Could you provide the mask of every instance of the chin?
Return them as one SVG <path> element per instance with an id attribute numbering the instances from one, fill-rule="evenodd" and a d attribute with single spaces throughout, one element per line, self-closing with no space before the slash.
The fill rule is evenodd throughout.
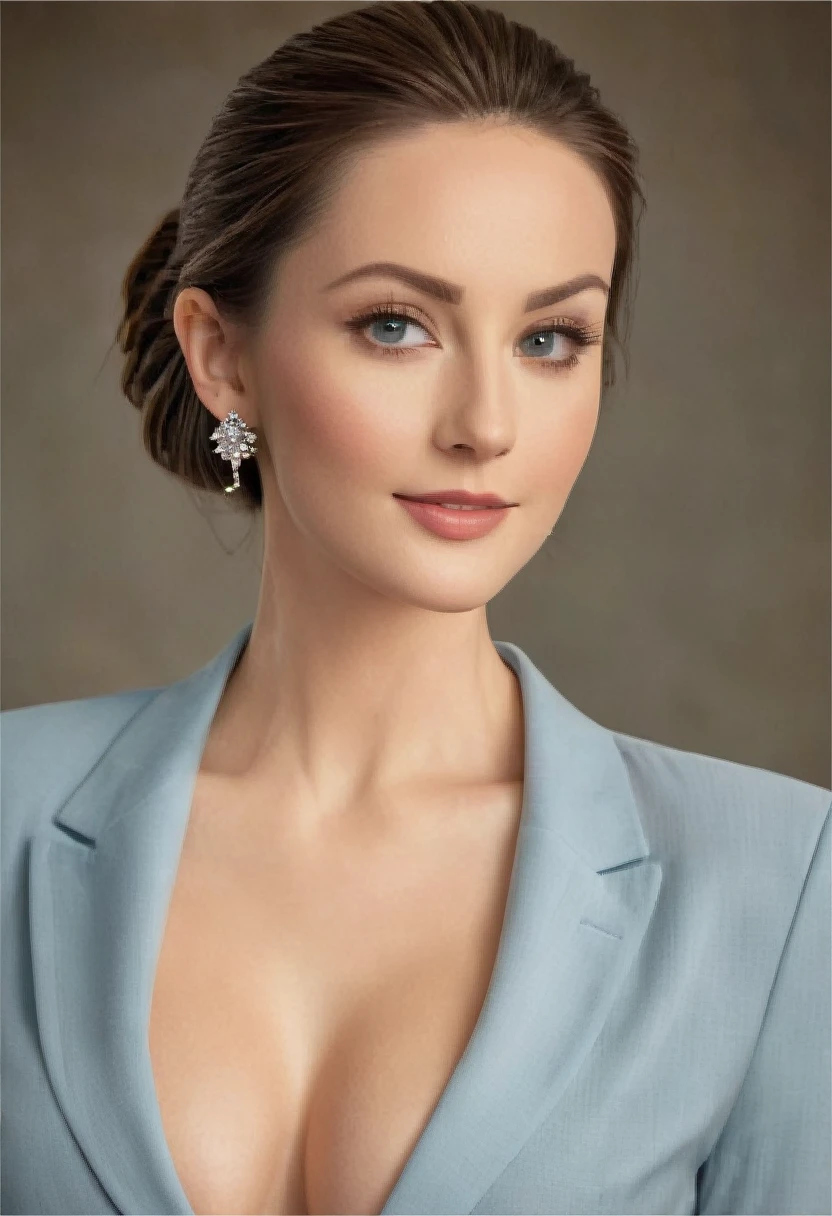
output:
<path id="1" fill-rule="evenodd" d="M 443 553 L 428 543 L 420 553 L 411 545 L 386 546 L 384 552 L 372 554 L 366 550 L 343 561 L 341 565 L 357 579 L 387 599 L 434 612 L 451 613 L 469 612 L 482 608 L 503 589 L 523 563 L 487 538 L 480 542 L 450 543 Z"/>

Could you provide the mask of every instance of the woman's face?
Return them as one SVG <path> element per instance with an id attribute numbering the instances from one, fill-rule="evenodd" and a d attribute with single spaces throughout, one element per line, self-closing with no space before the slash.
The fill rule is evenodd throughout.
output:
<path id="1" fill-rule="evenodd" d="M 527 298 L 584 275 L 609 284 L 615 251 L 613 215 L 601 183 L 578 156 L 550 139 L 515 127 L 467 123 L 439 126 L 379 146 L 356 161 L 322 224 L 280 262 L 268 315 L 251 352 L 255 397 L 246 419 L 257 428 L 267 528 L 283 555 L 301 546 L 387 597 L 438 611 L 465 611 L 486 604 L 532 558 L 559 517 L 591 446 L 599 412 L 606 291 L 593 285 L 552 304 Z M 452 540 L 424 529 L 396 498 L 447 489 L 491 492 L 514 504 L 495 529 L 476 539 Z M 455 286 L 442 300 L 427 289 L 380 272 L 332 284 L 369 263 L 389 262 Z M 585 346 L 568 329 L 585 332 Z M 568 331 L 548 333 L 554 323 Z"/>

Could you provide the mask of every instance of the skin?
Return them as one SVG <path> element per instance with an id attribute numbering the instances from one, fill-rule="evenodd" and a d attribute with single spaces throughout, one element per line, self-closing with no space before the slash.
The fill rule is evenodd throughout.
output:
<path id="1" fill-rule="evenodd" d="M 279 266 L 269 318 L 254 336 L 223 319 L 205 291 L 189 287 L 178 296 L 173 321 L 199 399 L 220 422 L 232 408 L 258 433 L 258 462 L 264 490 L 264 568 L 251 639 L 221 698 L 204 766 L 257 780 L 289 775 L 310 816 L 361 815 L 385 794 L 425 779 L 438 783 L 517 777 L 523 708 L 515 676 L 500 658 L 489 635 L 485 606 L 536 553 L 559 517 L 591 447 L 599 415 L 602 345 L 585 347 L 576 368 L 548 373 L 520 340 L 553 316 L 602 327 L 608 298 L 597 288 L 524 316 L 526 294 L 590 271 L 609 283 L 615 250 L 614 220 L 602 183 L 580 157 L 548 137 L 491 121 L 430 128 L 384 145 L 357 161 L 324 223 Z M 452 487 L 495 492 L 517 505 L 491 535 L 467 542 L 446 541 L 420 528 L 392 495 Z M 324 286 L 355 267 L 379 260 L 399 262 L 465 286 L 464 301 L 455 307 L 384 277 L 360 280 L 326 293 Z M 389 299 L 420 309 L 426 322 L 408 322 L 401 359 L 382 355 L 384 332 L 377 321 L 359 337 L 344 327 L 350 316 Z M 556 335 L 551 358 L 564 358 L 574 346 Z"/>
<path id="2" fill-rule="evenodd" d="M 597 288 L 529 314 L 522 312 L 527 294 L 589 272 L 609 282 L 616 244 L 612 214 L 601 183 L 578 157 L 546 137 L 491 122 L 434 128 L 382 145 L 356 162 L 323 223 L 282 261 L 265 324 L 255 333 L 231 325 L 199 288 L 180 292 L 173 317 L 199 399 L 220 422 L 232 408 L 255 430 L 264 495 L 263 575 L 251 638 L 223 693 L 205 745 L 155 979 L 149 1032 L 156 1091 L 171 1156 L 194 1212 L 380 1212 L 474 1029 L 492 974 L 503 920 L 522 805 L 524 725 L 519 683 L 489 638 L 485 606 L 535 554 L 555 524 L 588 454 L 599 416 L 602 347 L 587 346 L 572 370 L 548 373 L 536 360 L 565 358 L 576 347 L 560 336 L 537 353 L 526 338 L 554 317 L 602 327 L 608 298 Z M 446 541 L 422 529 L 392 496 L 453 487 L 494 492 L 517 504 L 492 534 L 467 542 Z M 327 292 L 326 285 L 360 265 L 381 260 L 398 262 L 465 287 L 457 306 L 385 278 L 365 279 Z M 386 331 L 377 319 L 356 336 L 346 321 L 390 299 L 424 314 L 404 330 L 402 358 L 380 353 Z"/>

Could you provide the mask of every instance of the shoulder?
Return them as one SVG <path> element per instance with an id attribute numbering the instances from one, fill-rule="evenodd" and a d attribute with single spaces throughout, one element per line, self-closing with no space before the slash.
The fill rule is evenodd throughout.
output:
<path id="1" fill-rule="evenodd" d="M 697 1213 L 829 1212 L 830 1101 L 828 1083 L 832 1029 L 830 1006 L 830 931 L 832 927 L 832 790 L 775 771 L 674 748 L 630 736 L 615 736 L 651 848 L 662 864 L 663 878 L 656 916 L 650 930 L 665 993 L 676 975 L 685 996 L 674 996 L 673 1007 L 699 1010 L 700 1025 L 687 1038 L 704 1035 L 698 1055 L 700 1088 L 722 1095 L 697 1174 Z"/>
<path id="2" fill-rule="evenodd" d="M 689 849 L 704 848 L 711 857 L 716 847 L 737 861 L 744 855 L 767 868 L 781 870 L 785 861 L 801 865 L 813 848 L 832 801 L 832 790 L 782 773 L 693 751 L 689 751 L 614 731 L 611 732 L 628 772 L 629 779 L 648 837 L 667 846 L 683 840 Z"/>
<path id="3" fill-rule="evenodd" d="M 46 703 L 2 711 L 0 715 L 0 761 L 2 781 L 0 802 L 3 850 L 10 850 L 25 828 L 35 828 L 42 818 L 48 818 L 63 803 L 134 716 L 160 691 L 159 687 L 130 690 L 86 698 Z"/>
<path id="4" fill-rule="evenodd" d="M 613 731 L 651 852 L 663 865 L 665 906 L 671 919 L 695 919 L 698 933 L 713 927 L 714 948 L 747 952 L 750 940 L 765 943 L 764 953 L 777 956 L 784 943 L 811 872 L 811 904 L 822 909 L 830 883 L 828 852 L 832 790 L 776 771 L 680 749 Z"/>

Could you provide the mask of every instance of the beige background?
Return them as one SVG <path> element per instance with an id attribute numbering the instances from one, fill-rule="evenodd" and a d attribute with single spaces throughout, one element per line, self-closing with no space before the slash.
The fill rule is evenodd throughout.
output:
<path id="1" fill-rule="evenodd" d="M 518 642 L 566 697 L 607 726 L 670 744 L 777 770 L 830 785 L 830 351 L 830 6 L 787 3 L 495 3 L 559 43 L 591 77 L 640 143 L 648 204 L 642 227 L 640 283 L 633 326 L 631 374 L 607 398 L 593 450 L 551 541 L 488 607 L 493 637 Z M 122 270 L 159 215 L 181 196 L 185 174 L 217 106 L 238 76 L 291 33 L 355 5 L 331 3 L 5 3 L 2 8 L 2 703 L 4 708 L 168 682 L 202 665 L 254 613 L 261 527 L 230 515 L 223 499 L 201 501 L 150 462 L 140 445 L 137 413 L 118 395 L 119 354 L 112 346 Z"/>

